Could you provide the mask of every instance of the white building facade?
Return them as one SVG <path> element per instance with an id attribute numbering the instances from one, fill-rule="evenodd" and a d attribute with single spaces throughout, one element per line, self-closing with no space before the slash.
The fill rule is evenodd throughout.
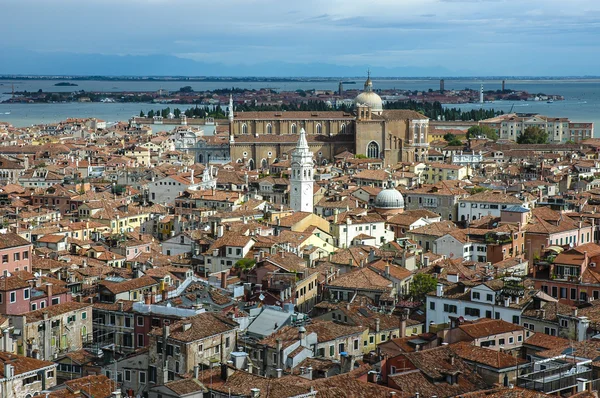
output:
<path id="1" fill-rule="evenodd" d="M 519 302 L 519 296 L 504 297 L 501 290 L 492 289 L 484 283 L 470 288 L 462 286 L 466 294 L 456 294 L 461 288 L 459 284 L 448 286 L 438 284 L 435 293 L 430 293 L 426 298 L 426 327 L 428 332 L 432 326 L 450 324 L 450 318 L 461 318 L 467 320 L 476 320 L 481 318 L 500 319 L 518 325 L 522 324 L 521 317 L 523 309 Z"/>

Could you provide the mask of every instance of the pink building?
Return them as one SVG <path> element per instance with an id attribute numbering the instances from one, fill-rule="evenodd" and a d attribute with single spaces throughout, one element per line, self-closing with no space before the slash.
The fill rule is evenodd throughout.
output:
<path id="1" fill-rule="evenodd" d="M 0 272 L 8 271 L 9 273 L 13 273 L 17 271 L 31 271 L 31 265 L 32 243 L 23 238 L 17 234 L 11 232 L 3 234 L 0 234 L 0 257 L 1 265 Z"/>
<path id="2" fill-rule="evenodd" d="M 58 304 L 72 301 L 72 296 L 70 290 L 61 286 L 54 286 L 50 283 L 46 284 L 41 284 L 36 280 L 34 275 L 28 272 L 21 271 L 11 275 L 6 274 L 0 277 L 0 314 L 5 315 L 17 315 Z"/>

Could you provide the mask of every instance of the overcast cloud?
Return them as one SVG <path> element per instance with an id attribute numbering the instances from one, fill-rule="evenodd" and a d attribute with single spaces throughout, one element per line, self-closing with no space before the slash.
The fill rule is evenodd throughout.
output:
<path id="1" fill-rule="evenodd" d="M 192 0 L 3 0 L 1 5 L 0 48 L 16 48 L 41 52 L 65 52 L 83 54 L 129 55 L 172 55 L 197 61 L 233 65 L 250 65 L 268 62 L 319 63 L 349 66 L 368 65 L 375 71 L 380 67 L 442 67 L 448 70 L 480 75 L 524 75 L 547 74 L 560 75 L 593 74 L 598 61 L 600 29 L 600 0 L 380 0 L 376 1 L 332 0 L 228 0 L 214 1 Z"/>

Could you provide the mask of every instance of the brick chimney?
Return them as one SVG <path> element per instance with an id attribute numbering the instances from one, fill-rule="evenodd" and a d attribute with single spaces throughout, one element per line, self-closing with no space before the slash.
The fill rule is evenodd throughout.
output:
<path id="1" fill-rule="evenodd" d="M 46 285 L 47 289 L 48 305 L 49 308 L 52 304 L 52 302 L 53 290 L 52 283 L 48 283 Z"/>
<path id="2" fill-rule="evenodd" d="M 220 276 L 221 278 L 221 288 L 226 289 L 227 287 L 227 273 L 226 271 L 222 271 Z"/>

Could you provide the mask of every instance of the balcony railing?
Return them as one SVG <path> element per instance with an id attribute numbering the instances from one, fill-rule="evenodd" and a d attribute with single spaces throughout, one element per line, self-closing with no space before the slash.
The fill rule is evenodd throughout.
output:
<path id="1" fill-rule="evenodd" d="M 523 388 L 546 393 L 554 393 L 578 386 L 578 379 L 591 379 L 592 375 L 591 369 L 587 366 L 582 366 L 581 363 L 577 364 L 568 363 L 548 369 L 525 374 L 518 376 L 517 382 L 517 386 Z"/>

